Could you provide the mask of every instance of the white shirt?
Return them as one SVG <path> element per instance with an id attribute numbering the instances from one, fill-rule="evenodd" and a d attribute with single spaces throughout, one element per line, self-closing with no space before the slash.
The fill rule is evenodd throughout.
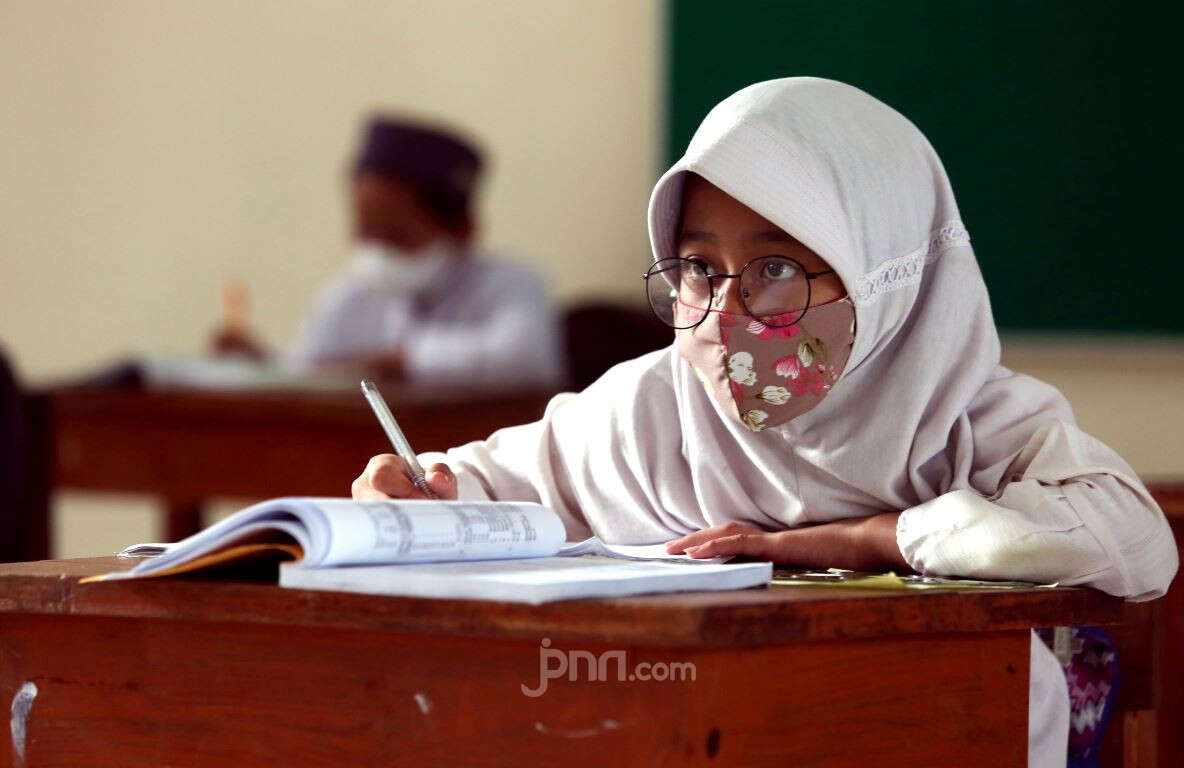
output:
<path id="1" fill-rule="evenodd" d="M 416 380 L 555 386 L 564 374 L 560 330 L 541 277 L 529 268 L 505 262 L 467 256 L 455 259 L 420 292 L 410 294 L 385 290 L 347 269 L 327 285 L 318 298 L 292 354 L 299 364 L 315 364 L 339 359 L 390 353 L 403 354 L 408 378 Z"/>
<path id="2" fill-rule="evenodd" d="M 741 429 L 732 429 L 724 412 L 690 430 L 681 422 L 676 400 L 690 411 L 717 408 L 714 400 L 671 347 L 618 365 L 582 393 L 555 396 L 541 421 L 498 431 L 488 439 L 424 457 L 424 462 L 447 461 L 458 477 L 461 499 L 539 500 L 560 514 L 572 540 L 594 535 L 614 543 L 643 544 L 662 542 L 708 527 L 736 521 L 774 530 L 898 510 L 892 498 L 879 498 L 811 465 L 789 433 L 785 441 L 766 431 L 750 441 Z M 937 489 L 933 499 L 904 510 L 897 531 L 898 547 L 912 566 L 921 573 L 1089 586 L 1138 601 L 1163 595 L 1177 568 L 1177 551 L 1164 515 L 1119 456 L 1077 427 L 1067 410 L 1025 425 L 1024 447 L 1000 487 L 987 494 L 959 483 Z"/>

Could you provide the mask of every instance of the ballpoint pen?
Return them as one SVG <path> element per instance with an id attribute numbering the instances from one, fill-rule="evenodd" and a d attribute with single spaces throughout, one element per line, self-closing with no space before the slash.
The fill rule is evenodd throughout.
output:
<path id="1" fill-rule="evenodd" d="M 407 463 L 412 483 L 429 499 L 438 500 L 439 496 L 428 485 L 425 478 L 425 471 L 419 463 L 415 453 L 398 425 L 385 401 L 374 383 L 369 380 L 362 380 L 360 384 L 362 392 L 398 455 Z"/>

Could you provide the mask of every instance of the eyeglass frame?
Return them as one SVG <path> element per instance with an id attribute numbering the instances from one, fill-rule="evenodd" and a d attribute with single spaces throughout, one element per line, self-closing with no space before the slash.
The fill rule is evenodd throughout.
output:
<path id="1" fill-rule="evenodd" d="M 752 264 L 768 259 L 778 259 L 789 262 L 796 266 L 806 279 L 806 304 L 793 320 L 782 325 L 770 323 L 753 313 L 748 306 L 742 289 L 739 298 L 745 313 L 751 318 L 771 328 L 780 328 L 791 327 L 801 321 L 808 311 L 812 297 L 812 281 L 822 276 L 836 273 L 833 268 L 809 273 L 802 264 L 794 258 L 770 254 L 753 259 L 746 263 L 739 273 L 708 273 L 707 269 L 709 265 L 702 259 L 675 256 L 665 257 L 654 262 L 642 275 L 647 297 L 647 304 L 654 316 L 666 325 L 676 330 L 686 330 L 694 328 L 701 324 L 712 310 L 710 308 L 715 302 L 715 278 L 724 279 L 740 279 Z M 649 279 L 660 274 L 653 271 L 658 264 L 675 260 L 701 265 L 708 282 L 710 295 L 707 308 L 697 322 L 687 326 L 678 326 L 664 320 L 654 307 L 649 295 L 648 284 Z"/>

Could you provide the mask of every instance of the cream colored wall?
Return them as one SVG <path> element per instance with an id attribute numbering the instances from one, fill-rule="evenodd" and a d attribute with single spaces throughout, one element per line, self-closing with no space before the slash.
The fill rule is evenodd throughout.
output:
<path id="1" fill-rule="evenodd" d="M 86 3 L 51 0 L 9 0 L 0 4 L 0 338 L 28 378 L 71 373 L 129 352 L 198 352 L 220 312 L 220 287 L 227 278 L 241 278 L 251 287 L 257 328 L 273 344 L 290 340 L 316 286 L 341 263 L 344 243 L 343 169 L 365 113 L 378 106 L 446 118 L 478 135 L 493 156 L 482 205 L 485 244 L 543 269 L 561 300 L 588 293 L 633 296 L 648 249 L 643 210 L 658 168 L 660 2 L 631 0 L 433 0 L 251 0 L 126 0 Z"/>
<path id="2" fill-rule="evenodd" d="M 1005 336 L 1003 340 L 1003 363 L 1014 370 L 1028 374 L 1057 386 L 1068 398 L 1080 427 L 1114 448 L 1145 480 L 1184 480 L 1184 340 L 1077 336 Z"/>

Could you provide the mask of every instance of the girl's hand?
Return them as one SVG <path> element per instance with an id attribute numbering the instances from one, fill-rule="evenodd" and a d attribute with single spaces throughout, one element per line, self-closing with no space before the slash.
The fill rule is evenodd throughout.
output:
<path id="1" fill-rule="evenodd" d="M 701 530 L 667 543 L 667 552 L 671 554 L 686 554 L 694 558 L 741 555 L 808 568 L 836 567 L 860 571 L 871 571 L 888 569 L 912 571 L 896 544 L 896 523 L 900 512 L 889 512 L 866 518 L 855 518 L 778 532 L 767 532 L 746 524 L 730 523 Z"/>
<path id="2" fill-rule="evenodd" d="M 394 454 L 383 454 L 371 458 L 362 474 L 352 484 L 352 498 L 360 500 L 373 500 L 393 498 L 402 499 L 426 499 L 425 495 L 412 484 L 406 462 Z M 425 480 L 429 487 L 443 500 L 457 500 L 457 480 L 447 464 L 437 463 L 426 469 Z"/>

